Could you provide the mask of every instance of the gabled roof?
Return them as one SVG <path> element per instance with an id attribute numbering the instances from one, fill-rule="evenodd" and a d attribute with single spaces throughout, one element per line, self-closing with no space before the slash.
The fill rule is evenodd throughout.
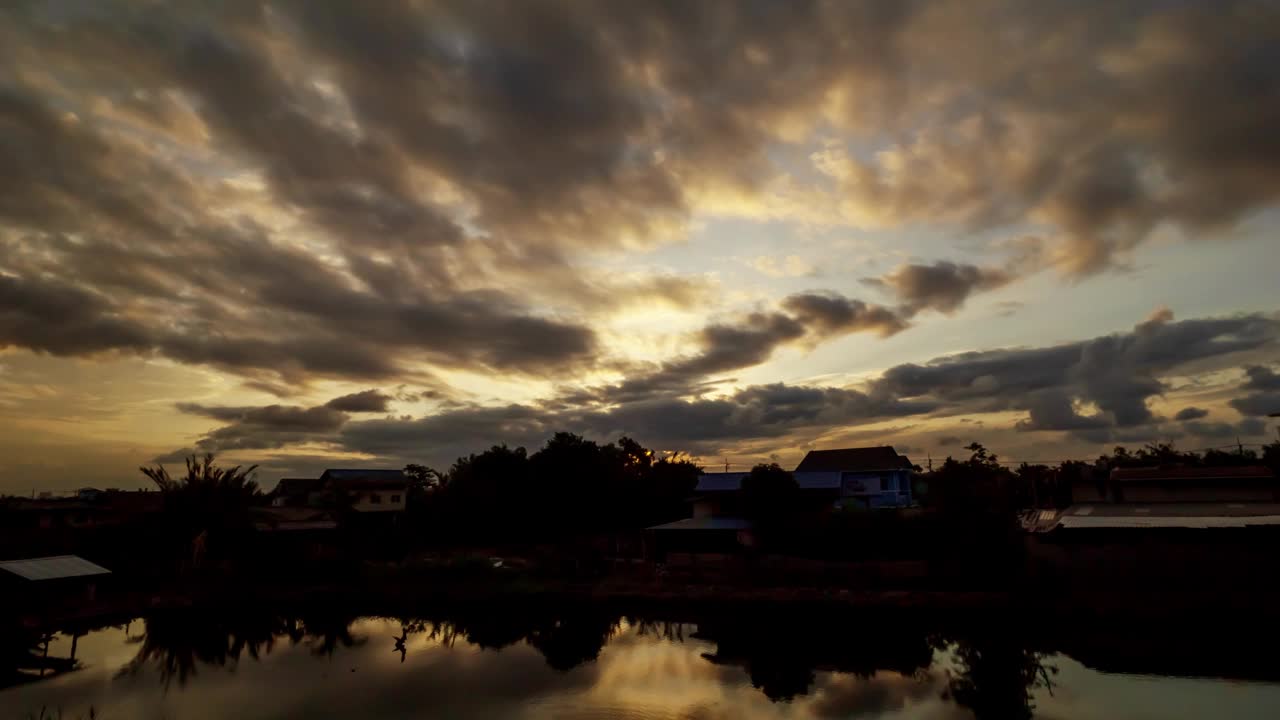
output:
<path id="1" fill-rule="evenodd" d="M 1185 481 L 1189 480 L 1224 481 L 1247 479 L 1254 480 L 1263 480 L 1274 479 L 1274 475 L 1269 468 L 1263 466 L 1199 467 L 1174 466 L 1168 467 L 1117 468 L 1112 470 L 1110 476 L 1112 480 L 1125 482 L 1158 481 Z"/>
<path id="2" fill-rule="evenodd" d="M 301 495 L 320 490 L 324 480 L 317 478 L 281 478 L 272 494 L 279 496 L 288 496 Z"/>
<path id="3" fill-rule="evenodd" d="M 328 469 L 322 475 L 320 480 L 344 489 L 393 489 L 406 487 L 408 480 L 401 469 Z"/>
<path id="4" fill-rule="evenodd" d="M 875 446 L 877 447 L 852 448 L 810 451 L 796 468 L 796 472 L 847 472 L 910 469 L 912 465 L 907 457 L 898 454 L 892 446 Z"/>
<path id="5" fill-rule="evenodd" d="M 110 574 L 110 571 L 89 561 L 74 555 L 60 555 L 47 557 L 4 561 L 0 561 L 0 570 L 7 571 L 28 580 L 37 581 Z"/>

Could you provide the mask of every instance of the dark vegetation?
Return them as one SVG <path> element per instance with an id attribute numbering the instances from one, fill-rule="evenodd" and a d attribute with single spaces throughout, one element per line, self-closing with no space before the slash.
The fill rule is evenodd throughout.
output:
<path id="1" fill-rule="evenodd" d="M 643 528 L 685 517 L 700 470 L 686 455 L 657 453 L 628 438 L 604 444 L 560 432 L 534 453 L 501 445 L 457 460 L 446 472 L 415 464 L 404 469 L 411 481 L 405 513 L 357 518 L 338 496 L 327 500 L 338 529 L 299 533 L 265 533 L 253 522 L 268 501 L 252 478 L 254 468 L 221 468 L 210 457 L 189 459 L 181 476 L 159 467 L 143 468 L 162 498 L 163 510 L 121 525 L 55 532 L 19 532 L 0 515 L 0 535 L 11 557 L 75 552 L 112 569 L 114 586 L 138 593 L 177 589 L 183 593 L 235 583 L 296 587 L 426 583 L 475 588 L 523 582 L 526 589 L 614 579 L 647 588 L 684 581 L 780 587 L 795 586 L 867 589 L 1006 590 L 1025 586 L 1025 541 L 1016 519 L 1023 509 L 1069 505 L 1072 482 L 1101 482 L 1113 467 L 1171 464 L 1220 465 L 1264 463 L 1280 471 L 1280 444 L 1262 451 L 1186 453 L 1165 444 L 1132 451 L 1120 448 L 1093 461 L 1007 467 L 980 444 L 970 445 L 966 459 L 948 458 L 930 472 L 917 472 L 915 494 L 921 507 L 904 510 L 845 510 L 817 512 L 788 471 L 775 464 L 757 465 L 744 483 L 743 512 L 757 527 L 756 545 L 693 578 L 640 561 L 656 559 Z"/>

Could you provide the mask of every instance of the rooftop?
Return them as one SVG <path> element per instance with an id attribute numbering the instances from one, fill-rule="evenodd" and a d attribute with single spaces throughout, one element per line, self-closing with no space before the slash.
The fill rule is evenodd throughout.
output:
<path id="1" fill-rule="evenodd" d="M 1042 510 L 1025 513 L 1022 519 L 1024 529 L 1034 532 L 1046 532 L 1056 529 L 1177 528 L 1237 528 L 1280 525 L 1280 503 L 1178 503 L 1145 505 L 1135 504 L 1086 504 L 1074 505 L 1060 511 Z"/>
<path id="2" fill-rule="evenodd" d="M 39 581 L 110 574 L 110 571 L 89 561 L 74 555 L 55 556 L 16 560 L 0 561 L 0 569 L 32 581 Z"/>
<path id="3" fill-rule="evenodd" d="M 908 458 L 899 454 L 890 446 L 875 446 L 877 447 L 851 448 L 809 451 L 796 468 L 796 472 L 832 472 L 910 469 L 912 465 Z"/>
<path id="4" fill-rule="evenodd" d="M 317 478 L 281 478 L 273 492 L 276 495 L 299 495 L 308 493 L 320 489 L 323 480 Z"/>
<path id="5" fill-rule="evenodd" d="M 1198 467 L 1181 466 L 1126 468 L 1117 468 L 1112 470 L 1110 476 L 1112 480 L 1123 482 L 1205 480 L 1274 479 L 1274 475 L 1268 467 L 1254 465 L 1252 466 Z"/>

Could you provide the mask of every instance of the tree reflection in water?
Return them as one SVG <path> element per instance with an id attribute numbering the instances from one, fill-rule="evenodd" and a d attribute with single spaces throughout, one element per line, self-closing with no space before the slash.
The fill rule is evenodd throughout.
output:
<path id="1" fill-rule="evenodd" d="M 921 686 L 973 711 L 976 718 L 1032 718 L 1034 689 L 1051 686 L 1052 669 L 1018 637 L 1002 632 L 969 633 L 957 640 L 940 637 L 908 624 L 882 619 L 877 622 L 777 613 L 763 617 L 725 615 L 695 625 L 630 618 L 624 622 L 639 636 L 680 643 L 696 641 L 715 645 L 701 657 L 717 665 L 742 667 L 753 686 L 773 702 L 788 702 L 813 692 L 820 672 L 841 673 L 866 680 L 884 671 L 919 680 Z M 126 640 L 139 646 L 136 654 L 117 676 L 132 676 L 153 670 L 167 689 L 175 681 L 182 687 L 204 666 L 235 671 L 242 658 L 260 659 L 286 640 L 291 646 L 304 645 L 315 657 L 332 658 L 338 651 L 363 645 L 370 639 L 353 631 L 354 615 L 331 612 L 310 612 L 294 618 L 262 613 L 228 614 L 160 613 L 144 619 L 144 633 Z M 423 636 L 436 645 L 452 648 L 459 639 L 482 649 L 499 650 L 522 642 L 539 651 L 550 668 L 563 672 L 597 660 L 602 650 L 617 636 L 625 619 L 618 615 L 586 611 L 552 613 L 480 609 L 434 617 L 399 618 L 399 635 L 389 633 L 384 642 L 405 661 L 411 650 L 410 637 Z M 948 650 L 955 659 L 944 677 L 933 669 L 935 651 Z"/>
<path id="2" fill-rule="evenodd" d="M 1057 673 L 1057 668 L 1044 662 L 1044 654 L 1029 649 L 1016 638 L 1001 632 L 992 632 L 972 642 L 962 642 L 956 645 L 954 651 L 958 666 L 948 681 L 947 693 L 956 703 L 973 711 L 976 720 L 1007 718 L 1011 720 L 1030 720 L 1034 713 L 1033 691 L 1038 688 L 1053 690 L 1052 676 Z"/>
<path id="3" fill-rule="evenodd" d="M 256 660 L 272 651 L 280 639 L 287 639 L 294 645 L 305 642 L 316 656 L 331 657 L 337 648 L 361 645 L 368 639 L 353 637 L 349 629 L 355 617 L 326 614 L 318 614 L 297 619 L 288 619 L 265 613 L 253 613 L 224 616 L 175 612 L 157 614 L 144 619 L 143 635 L 128 638 L 127 642 L 138 644 L 139 648 L 133 659 L 119 671 L 118 676 L 134 676 L 153 669 L 167 689 L 176 679 L 180 687 L 195 676 L 200 666 L 235 669 L 243 655 Z"/>

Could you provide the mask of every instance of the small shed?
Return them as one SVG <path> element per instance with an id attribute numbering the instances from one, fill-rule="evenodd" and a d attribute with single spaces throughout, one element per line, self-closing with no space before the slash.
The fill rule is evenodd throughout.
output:
<path id="1" fill-rule="evenodd" d="M 22 595 L 21 599 L 31 601 L 50 601 L 73 599 L 78 595 L 91 602 L 95 597 L 98 582 L 111 574 L 110 570 L 75 555 L 60 555 L 47 557 L 0 561 L 0 583 Z"/>

